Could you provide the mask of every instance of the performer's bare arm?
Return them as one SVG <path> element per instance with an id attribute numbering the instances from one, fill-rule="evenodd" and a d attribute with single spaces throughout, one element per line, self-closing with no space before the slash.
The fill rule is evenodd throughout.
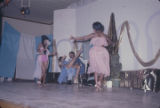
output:
<path id="1" fill-rule="evenodd" d="M 72 37 L 69 39 L 76 41 L 85 41 L 89 40 L 94 37 L 95 37 L 94 33 L 90 34 L 85 36 L 77 37 L 70 36 Z"/>
<path id="2" fill-rule="evenodd" d="M 41 44 L 38 45 L 37 53 L 40 54 L 44 54 L 41 52 L 41 48 L 44 46 Z"/>

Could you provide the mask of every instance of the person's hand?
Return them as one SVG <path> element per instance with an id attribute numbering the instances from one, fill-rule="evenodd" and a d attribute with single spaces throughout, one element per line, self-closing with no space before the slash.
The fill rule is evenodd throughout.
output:
<path id="1" fill-rule="evenodd" d="M 63 58 L 64 59 L 68 56 L 64 55 Z"/>
<path id="2" fill-rule="evenodd" d="M 57 56 L 57 52 L 54 52 L 53 55 L 56 56 Z"/>
<path id="3" fill-rule="evenodd" d="M 76 38 L 71 35 L 70 40 L 76 41 Z"/>

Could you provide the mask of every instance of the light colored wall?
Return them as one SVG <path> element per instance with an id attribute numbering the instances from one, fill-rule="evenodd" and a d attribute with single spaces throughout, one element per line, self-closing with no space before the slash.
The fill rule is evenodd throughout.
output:
<path id="1" fill-rule="evenodd" d="M 76 33 L 76 20 L 75 9 L 62 9 L 60 10 L 54 11 L 54 31 L 53 29 L 54 36 L 56 40 L 57 44 L 57 48 L 59 55 L 59 56 L 68 55 L 69 51 L 73 50 L 72 49 L 72 45 L 69 39 L 71 35 L 75 35 Z"/>
<path id="2" fill-rule="evenodd" d="M 6 21 L 18 31 L 22 33 L 29 34 L 33 36 L 39 36 L 45 34 L 52 34 L 53 32 L 53 25 L 49 25 L 37 23 L 26 21 L 15 19 L 3 17 L 3 22 Z"/>
<path id="3" fill-rule="evenodd" d="M 115 12 L 116 23 L 118 34 L 119 34 L 120 27 L 123 21 L 128 20 L 130 24 L 130 30 L 132 39 L 137 52 L 144 61 L 148 61 L 151 60 L 156 53 L 160 47 L 160 41 L 159 43 L 160 38 L 159 36 L 160 32 L 159 27 L 160 29 L 160 2 L 157 0 L 99 0 L 90 4 L 76 9 L 76 32 L 78 36 L 84 35 L 88 34 L 92 32 L 92 23 L 96 21 L 100 21 L 105 27 L 105 33 L 107 33 L 108 29 L 110 16 L 111 12 Z M 123 66 L 123 70 L 132 70 L 146 68 L 142 66 L 141 66 L 135 58 L 132 52 L 128 42 L 128 39 L 125 32 L 123 33 L 124 37 L 122 43 L 120 47 L 120 62 L 121 60 Z M 159 59 L 156 64 L 152 67 L 160 68 L 160 59 Z"/>
<path id="4" fill-rule="evenodd" d="M 69 39 L 71 35 L 75 35 L 76 33 L 76 18 L 75 9 L 60 9 L 62 10 L 58 10 L 54 11 L 54 30 L 53 28 L 54 39 L 56 39 L 58 55 L 60 58 L 60 56 L 64 56 L 64 55 L 68 56 L 68 54 L 73 48 L 72 41 L 71 43 Z M 60 72 L 60 71 L 57 60 L 55 59 L 54 58 L 53 68 L 54 66 L 53 72 Z M 68 60 L 68 57 L 67 58 Z"/>

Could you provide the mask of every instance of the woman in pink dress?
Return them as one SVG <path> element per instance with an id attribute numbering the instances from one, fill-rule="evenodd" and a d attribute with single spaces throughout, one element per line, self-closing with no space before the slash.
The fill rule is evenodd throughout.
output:
<path id="1" fill-rule="evenodd" d="M 88 71 L 88 73 L 94 73 L 95 77 L 95 84 L 96 82 L 95 86 L 96 88 L 101 89 L 103 82 L 103 78 L 109 76 L 110 74 L 109 58 L 109 54 L 105 47 L 106 46 L 108 45 L 108 42 L 112 42 L 108 39 L 110 38 L 107 38 L 106 34 L 103 33 L 104 29 L 104 26 L 99 22 L 95 22 L 94 24 L 93 22 L 93 27 L 94 33 L 92 33 L 88 35 L 80 37 L 75 37 L 71 36 L 71 40 L 72 39 L 75 41 L 82 41 L 91 40 L 90 43 L 93 47 L 90 49 L 89 54 L 89 66 L 90 64 Z"/>

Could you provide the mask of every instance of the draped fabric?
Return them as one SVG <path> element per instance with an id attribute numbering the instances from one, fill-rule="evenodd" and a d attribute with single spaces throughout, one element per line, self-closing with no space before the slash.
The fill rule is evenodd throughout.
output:
<path id="1" fill-rule="evenodd" d="M 37 36 L 35 39 L 35 47 L 36 45 L 35 52 L 35 56 L 36 54 L 36 53 L 38 46 L 41 42 L 41 36 Z M 52 72 L 52 57 L 49 57 L 49 65 L 48 72 Z M 53 35 L 47 35 L 49 39 L 51 42 L 52 44 L 53 42 Z M 50 53 L 54 52 L 53 51 L 53 45 L 50 45 L 49 48 Z M 36 60 L 36 59 L 35 58 L 35 60 Z"/>
<path id="2" fill-rule="evenodd" d="M 122 65 L 122 70 L 131 70 L 140 69 L 151 68 L 155 68 L 159 69 L 160 67 L 159 67 L 160 62 L 159 57 L 160 59 L 160 49 L 157 49 L 157 51 L 155 55 L 156 56 L 150 56 L 152 57 L 148 56 L 148 58 L 147 55 L 149 55 L 149 54 L 150 53 L 153 53 L 150 48 L 146 45 L 152 45 L 148 43 L 146 43 L 148 39 L 148 38 L 145 37 L 144 39 L 138 39 L 140 40 L 140 42 L 133 40 L 132 41 L 133 37 L 131 39 L 130 30 L 129 32 L 130 28 L 129 30 L 130 27 L 128 21 L 125 21 L 122 25 L 121 29 L 120 38 L 120 44 L 119 42 L 120 48 L 120 53 L 121 55 L 120 60 L 123 64 Z M 140 55 L 136 50 L 140 47 L 143 47 L 143 56 L 140 56 Z M 137 43 L 135 45 L 140 43 L 139 47 L 136 49 L 137 48 L 135 48 L 133 43 Z M 122 34 L 123 31 L 125 31 L 125 26 L 126 28 L 126 32 L 125 32 L 127 36 L 124 36 Z M 143 60 L 142 57 L 146 57 L 147 59 L 150 58 L 150 60 L 146 61 Z M 131 46 L 126 46 L 123 44 L 127 44 L 124 42 L 126 42 Z M 145 46 L 144 43 L 142 45 L 142 40 L 145 42 Z M 128 52 L 126 54 L 126 48 Z M 147 54 L 147 50 L 149 52 L 149 53 L 148 52 Z M 123 40 L 122 37 L 122 35 L 123 36 Z M 151 41 L 150 39 L 149 43 Z"/>
<path id="3" fill-rule="evenodd" d="M 19 46 L 19 50 L 17 59 L 16 72 L 16 78 L 23 79 L 33 79 L 33 75 L 35 67 L 35 53 L 34 55 L 35 47 L 35 37 L 30 35 L 25 34 L 21 34 Z"/>
<path id="4" fill-rule="evenodd" d="M 0 47 L 0 76 L 5 77 L 13 78 L 14 76 L 14 74 L 16 66 L 17 52 L 18 54 L 19 45 L 20 33 L 17 31 L 10 25 L 6 22 L 5 21 L 2 35 L 2 43 Z"/>
<path id="5" fill-rule="evenodd" d="M 35 68 L 36 55 L 36 51 L 38 47 L 38 45 L 41 41 L 41 37 L 40 36 L 35 38 L 35 36 L 33 36 L 26 34 L 21 33 L 21 34 L 17 31 L 10 25 L 6 22 L 4 24 L 2 38 L 2 43 L 0 47 L 0 77 L 4 77 L 13 78 L 14 76 L 15 71 L 16 73 L 16 78 L 21 79 L 33 79 L 33 76 Z M 49 72 L 52 72 L 52 57 L 49 57 Z M 52 43 L 53 37 L 52 35 L 47 35 Z M 49 48 L 49 50 L 52 54 L 53 50 L 53 48 L 52 44 Z"/>

